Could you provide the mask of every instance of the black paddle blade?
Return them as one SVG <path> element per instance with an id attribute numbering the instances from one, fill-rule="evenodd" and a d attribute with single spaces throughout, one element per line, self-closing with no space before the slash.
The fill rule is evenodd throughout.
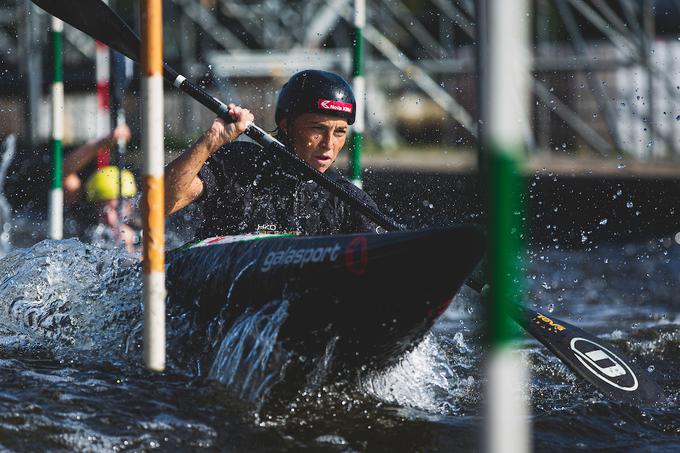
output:
<path id="1" fill-rule="evenodd" d="M 110 8 L 100 0 L 31 0 L 38 6 L 49 13 L 97 40 L 125 55 L 132 60 L 140 61 L 140 39 L 128 25 Z"/>
<path id="2" fill-rule="evenodd" d="M 537 339 L 580 376 L 592 384 L 609 397 L 622 402 L 635 404 L 659 402 L 662 396 L 661 388 L 648 375 L 632 365 L 611 347 L 596 337 L 568 323 L 533 310 L 517 306 L 512 317 Z"/>

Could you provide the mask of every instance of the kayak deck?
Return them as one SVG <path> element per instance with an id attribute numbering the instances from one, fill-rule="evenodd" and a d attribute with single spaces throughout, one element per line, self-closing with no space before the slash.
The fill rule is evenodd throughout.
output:
<path id="1" fill-rule="evenodd" d="M 171 254 L 167 271 L 169 304 L 193 311 L 197 323 L 220 322 L 227 325 L 249 308 L 256 309 L 271 301 L 285 299 L 289 302 L 288 315 L 279 333 L 279 339 L 287 349 L 309 356 L 323 353 L 330 340 L 335 341 L 334 359 L 343 366 L 360 366 L 381 367 L 392 363 L 418 344 L 450 302 L 480 260 L 485 250 L 484 236 L 477 227 L 455 226 L 448 228 L 398 233 L 319 236 L 249 237 L 213 239 Z"/>

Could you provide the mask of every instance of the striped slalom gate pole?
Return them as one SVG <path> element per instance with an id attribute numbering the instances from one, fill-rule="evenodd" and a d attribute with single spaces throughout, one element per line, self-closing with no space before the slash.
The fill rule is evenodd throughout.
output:
<path id="1" fill-rule="evenodd" d="M 489 224 L 489 262 L 491 293 L 489 320 L 491 348 L 489 358 L 487 397 L 487 450 L 493 452 L 527 452 L 530 448 L 529 408 L 527 402 L 527 369 L 514 344 L 520 333 L 509 316 L 513 305 L 522 303 L 524 234 L 523 184 L 521 170 L 525 152 L 525 132 L 528 128 L 530 65 L 528 41 L 530 25 L 528 0 L 483 0 L 478 5 L 478 15 L 480 51 L 482 135 L 480 161 L 486 175 Z"/>
<path id="2" fill-rule="evenodd" d="M 63 22 L 53 16 L 51 24 L 51 34 L 53 65 L 51 124 L 52 146 L 52 177 L 48 208 L 49 228 L 49 239 L 63 239 L 63 162 L 64 104 L 63 68 L 62 45 Z"/>
<path id="3" fill-rule="evenodd" d="M 144 358 L 147 369 L 161 372 L 165 366 L 165 299 L 164 244 L 164 189 L 163 80 L 162 39 L 162 0 L 144 0 L 141 2 L 142 70 L 143 129 L 142 142 L 144 153 L 143 210 L 144 232 L 143 250 L 144 258 Z"/>
<path id="4" fill-rule="evenodd" d="M 354 42 L 353 65 L 353 89 L 356 101 L 356 115 L 355 122 L 352 129 L 352 144 L 350 160 L 350 176 L 353 183 L 358 187 L 362 187 L 361 170 L 361 155 L 365 125 L 365 106 L 366 86 L 364 74 L 364 46 L 363 31 L 366 21 L 366 0 L 354 0 Z"/>
<path id="5" fill-rule="evenodd" d="M 97 138 L 104 136 L 109 132 L 110 128 L 110 61 L 109 48 L 103 43 L 96 41 L 96 51 L 95 62 L 97 103 L 96 120 L 96 134 Z M 97 169 L 101 168 L 110 164 L 110 153 L 108 147 L 102 147 L 97 154 Z M 109 5 L 109 0 L 103 0 L 105 4 Z"/>

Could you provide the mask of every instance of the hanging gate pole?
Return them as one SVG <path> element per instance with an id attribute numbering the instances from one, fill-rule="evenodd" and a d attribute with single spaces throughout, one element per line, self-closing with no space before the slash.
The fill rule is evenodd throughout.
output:
<path id="1" fill-rule="evenodd" d="M 64 104 L 63 69 L 62 44 L 63 22 L 53 16 L 51 26 L 51 32 L 53 67 L 51 123 L 52 147 L 52 179 L 48 205 L 49 239 L 63 239 L 63 162 Z"/>
<path id="2" fill-rule="evenodd" d="M 366 21 L 366 0 L 355 0 L 354 5 L 354 42 L 353 65 L 353 89 L 356 101 L 356 111 L 355 122 L 352 129 L 352 147 L 350 159 L 350 177 L 353 183 L 359 187 L 362 187 L 361 168 L 361 155 L 365 125 L 365 108 L 366 86 L 364 74 L 364 44 L 363 31 Z"/>
<path id="3" fill-rule="evenodd" d="M 522 303 L 524 236 L 523 183 L 521 169 L 525 153 L 525 132 L 528 128 L 529 89 L 530 85 L 528 33 L 530 29 L 529 0 L 482 0 L 478 4 L 481 86 L 481 145 L 480 162 L 486 178 L 489 224 L 489 263 L 491 290 L 489 321 L 491 347 L 489 359 L 487 398 L 487 450 L 493 452 L 526 452 L 530 449 L 528 409 L 526 399 L 527 369 L 513 345 L 519 333 L 510 316 L 513 305 Z"/>
<path id="4" fill-rule="evenodd" d="M 95 63 L 96 85 L 97 102 L 96 119 L 96 137 L 98 138 L 107 134 L 110 130 L 110 112 L 110 56 L 109 48 L 102 42 L 96 41 Z M 108 147 L 103 147 L 98 150 L 96 165 L 98 169 L 110 165 L 110 151 Z M 109 0 L 101 0 L 108 5 Z"/>
<path id="5" fill-rule="evenodd" d="M 142 68 L 143 126 L 142 144 L 144 152 L 143 210 L 144 230 L 143 252 L 144 256 L 144 358 L 147 369 L 154 371 L 163 371 L 165 366 L 165 312 L 164 229 L 164 189 L 163 80 L 162 41 L 162 0 L 143 0 L 141 4 L 142 46 Z"/>

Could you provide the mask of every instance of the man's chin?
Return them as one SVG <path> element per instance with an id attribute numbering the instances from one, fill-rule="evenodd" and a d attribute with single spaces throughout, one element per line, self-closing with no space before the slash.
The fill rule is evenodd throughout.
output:
<path id="1" fill-rule="evenodd" d="M 311 166 L 321 173 L 323 173 L 327 170 L 329 169 L 332 164 L 332 161 L 327 162 L 321 162 L 317 160 L 315 160 L 309 164 L 311 165 Z"/>

